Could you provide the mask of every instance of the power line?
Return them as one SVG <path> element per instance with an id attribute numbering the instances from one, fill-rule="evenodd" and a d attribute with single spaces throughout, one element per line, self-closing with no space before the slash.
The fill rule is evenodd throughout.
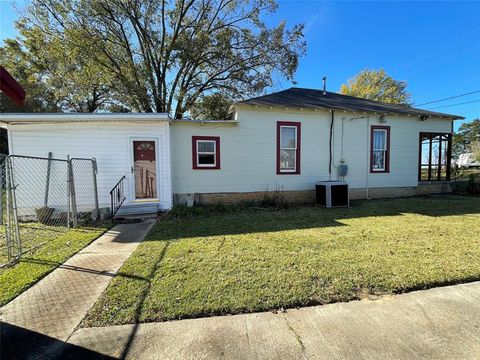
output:
<path id="1" fill-rule="evenodd" d="M 434 103 L 441 102 L 447 100 L 448 100 L 465 96 L 473 94 L 480 93 L 480 90 L 476 90 L 478 91 L 475 91 L 458 95 L 453 96 L 441 99 L 428 102 L 420 104 L 415 104 L 415 106 L 421 106 Z"/>
<path id="2" fill-rule="evenodd" d="M 426 92 L 419 95 L 417 95 L 413 98 L 414 102 L 414 103 L 418 101 L 418 99 L 428 97 L 426 96 L 440 92 L 445 89 L 450 88 L 450 89 L 455 85 L 463 84 L 480 78 L 480 74 L 472 77 L 448 84 L 440 87 L 435 87 L 437 88 L 433 91 Z"/>
<path id="3" fill-rule="evenodd" d="M 456 106 L 467 104 L 473 103 L 480 102 L 480 99 L 479 99 L 477 100 L 476 100 L 465 102 L 453 104 L 447 105 L 436 107 L 427 110 L 430 110 L 442 108 Z"/>

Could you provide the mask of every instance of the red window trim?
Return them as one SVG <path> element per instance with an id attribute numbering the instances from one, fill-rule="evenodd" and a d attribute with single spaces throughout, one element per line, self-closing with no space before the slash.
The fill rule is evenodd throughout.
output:
<path id="1" fill-rule="evenodd" d="M 295 175 L 301 173 L 300 169 L 301 139 L 301 122 L 299 122 L 277 121 L 277 140 L 276 163 L 276 171 L 277 175 Z M 281 130 L 280 130 L 282 126 L 293 126 L 297 128 L 296 135 L 297 133 L 297 141 L 296 164 L 296 170 L 293 172 L 281 171 L 280 164 L 280 134 Z"/>
<path id="2" fill-rule="evenodd" d="M 220 137 L 216 136 L 192 136 L 192 168 L 195 170 L 216 170 L 220 169 Z M 215 156 L 215 166 L 199 166 L 197 162 L 197 141 L 204 140 L 215 141 L 215 147 L 216 151 Z"/>
<path id="3" fill-rule="evenodd" d="M 371 129 L 370 138 L 371 138 L 370 145 L 370 173 L 389 173 L 390 171 L 390 126 L 371 125 Z M 374 135 L 374 131 L 376 130 L 386 130 L 387 136 L 386 152 L 385 161 L 385 169 L 383 170 L 374 170 L 373 165 L 373 159 Z"/>

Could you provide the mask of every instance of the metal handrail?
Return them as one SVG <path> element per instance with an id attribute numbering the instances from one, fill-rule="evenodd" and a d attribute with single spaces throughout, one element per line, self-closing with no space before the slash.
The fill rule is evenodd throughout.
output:
<path id="1" fill-rule="evenodd" d="M 126 177 L 125 178 L 125 174 L 117 183 L 112 189 L 110 192 L 111 204 L 111 216 L 114 217 L 126 199 L 125 195 L 124 194 L 124 181 Z"/>

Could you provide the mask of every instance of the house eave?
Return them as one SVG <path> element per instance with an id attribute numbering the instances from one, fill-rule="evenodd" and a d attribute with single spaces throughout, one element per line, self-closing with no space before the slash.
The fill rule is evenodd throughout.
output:
<path id="1" fill-rule="evenodd" d="M 243 109 L 250 108 L 277 111 L 299 111 L 297 112 L 309 111 L 313 112 L 324 111 L 329 112 L 333 110 L 345 113 L 362 114 L 366 115 L 370 114 L 374 116 L 378 115 L 399 116 L 418 118 L 423 116 L 420 114 L 410 114 L 398 112 L 384 111 L 379 111 L 363 110 L 344 107 L 302 107 L 282 105 L 255 104 L 243 102 L 239 102 L 231 106 L 229 110 L 230 113 Z M 431 118 L 449 120 L 461 120 L 465 119 L 464 117 L 447 114 L 442 115 L 431 115 L 426 118 Z"/>
<path id="2" fill-rule="evenodd" d="M 170 121 L 171 119 L 167 113 L 0 113 L 0 124 L 25 124 L 48 123 L 65 123 L 88 122 L 157 122 Z"/>

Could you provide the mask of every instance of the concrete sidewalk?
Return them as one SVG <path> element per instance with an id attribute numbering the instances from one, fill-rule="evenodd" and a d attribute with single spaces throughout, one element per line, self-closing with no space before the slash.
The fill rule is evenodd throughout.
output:
<path id="1" fill-rule="evenodd" d="M 42 354 L 46 355 L 60 346 L 67 340 L 88 311 L 108 285 L 111 280 L 123 263 L 131 254 L 153 225 L 154 221 L 149 222 L 117 225 L 71 258 L 28 290 L 0 309 L 1 327 L 1 352 L 2 358 L 39 358 Z"/>
<path id="2" fill-rule="evenodd" d="M 67 347 L 58 357 L 64 359 L 79 359 L 86 356 L 95 357 L 118 358 L 123 355 L 132 359 L 379 359 L 480 359 L 480 282 L 445 287 L 371 300 L 366 300 L 289 310 L 284 313 L 263 313 L 216 317 L 148 324 L 78 329 L 69 340 L 71 347 Z"/>

